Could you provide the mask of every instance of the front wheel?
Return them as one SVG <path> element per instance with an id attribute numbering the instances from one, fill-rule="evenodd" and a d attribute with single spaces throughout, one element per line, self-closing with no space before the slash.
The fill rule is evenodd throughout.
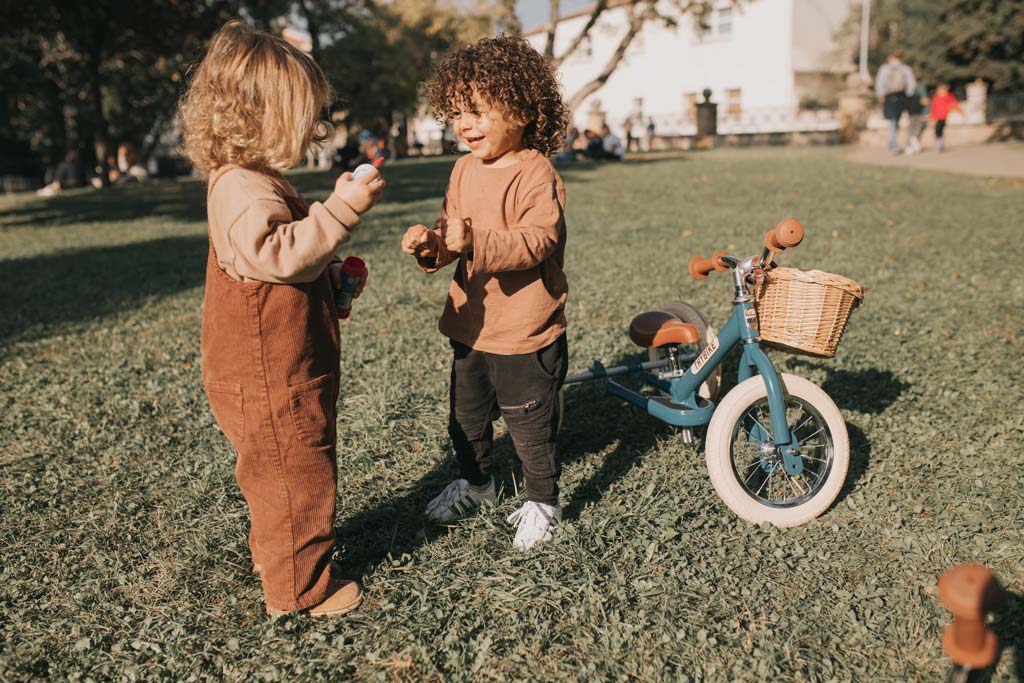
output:
<path id="1" fill-rule="evenodd" d="M 782 456 L 774 446 L 765 384 L 760 376 L 749 378 L 730 391 L 719 404 L 708 427 L 706 441 L 706 461 L 711 481 L 722 500 L 737 516 L 754 523 L 768 522 L 779 527 L 798 526 L 822 514 L 834 501 L 844 483 L 849 464 L 849 441 L 845 423 L 836 405 L 826 393 L 809 380 L 782 373 L 779 377 L 785 399 L 787 424 L 798 442 L 803 460 L 803 473 L 794 477 L 788 476 L 783 467 Z"/>

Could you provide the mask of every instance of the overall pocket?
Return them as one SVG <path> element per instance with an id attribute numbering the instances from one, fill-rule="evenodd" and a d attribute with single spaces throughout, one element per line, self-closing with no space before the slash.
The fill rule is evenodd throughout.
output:
<path id="1" fill-rule="evenodd" d="M 334 444 L 336 425 L 336 415 L 335 404 L 337 396 L 336 390 L 338 379 L 334 374 L 325 374 L 307 382 L 289 387 L 290 409 L 294 429 L 299 440 L 303 445 L 314 448 L 328 446 Z"/>
<path id="2" fill-rule="evenodd" d="M 243 390 L 241 384 L 215 381 L 209 381 L 204 384 L 213 416 L 224 433 L 232 444 L 242 444 L 245 439 L 245 424 Z"/>

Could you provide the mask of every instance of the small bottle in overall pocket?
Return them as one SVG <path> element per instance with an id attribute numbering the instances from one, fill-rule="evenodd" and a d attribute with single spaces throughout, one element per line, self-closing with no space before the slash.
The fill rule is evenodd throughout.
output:
<path id="1" fill-rule="evenodd" d="M 341 286 L 334 291 L 334 298 L 338 317 L 342 320 L 346 319 L 350 316 L 353 298 L 359 284 L 367 277 L 367 269 L 363 260 L 357 257 L 349 256 L 343 261 L 342 268 Z"/>

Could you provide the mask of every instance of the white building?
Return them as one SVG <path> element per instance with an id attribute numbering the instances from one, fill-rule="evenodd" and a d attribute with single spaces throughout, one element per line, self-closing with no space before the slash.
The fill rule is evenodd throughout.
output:
<path id="1" fill-rule="evenodd" d="M 712 101 L 719 103 L 719 133 L 834 130 L 839 124 L 832 109 L 844 75 L 856 69 L 851 50 L 841 49 L 836 36 L 857 0 L 749 0 L 738 5 L 724 1 L 705 18 L 705 27 L 693 16 L 682 16 L 674 28 L 652 20 L 635 36 L 622 60 L 605 85 L 576 108 L 575 123 L 581 130 L 587 125 L 588 112 L 598 103 L 612 129 L 624 133 L 623 124 L 630 118 L 640 131 L 653 117 L 658 135 L 692 135 L 695 131 L 695 106 L 705 88 L 712 90 Z M 630 9 L 626 0 L 612 0 L 584 42 L 559 68 L 566 99 L 600 73 L 626 33 Z M 561 54 L 588 21 L 592 7 L 564 16 L 556 26 L 555 55 Z M 524 35 L 540 52 L 544 50 L 548 27 L 542 26 Z M 665 15 L 676 11 L 666 1 L 660 8 Z"/>

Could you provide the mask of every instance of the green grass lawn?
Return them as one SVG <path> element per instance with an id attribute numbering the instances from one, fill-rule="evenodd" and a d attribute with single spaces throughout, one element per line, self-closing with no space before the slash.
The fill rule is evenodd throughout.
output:
<path id="1" fill-rule="evenodd" d="M 509 439 L 500 438 L 502 504 L 449 530 L 424 523 L 423 505 L 454 475 L 446 436 L 449 348 L 435 327 L 451 274 L 422 275 L 397 247 L 407 225 L 434 220 L 452 160 L 395 163 L 384 170 L 391 185 L 350 246 L 371 265 L 371 282 L 343 328 L 342 395 L 339 404 L 338 554 L 345 571 L 364 580 L 368 602 L 345 620 L 266 619 L 258 581 L 248 573 L 247 510 L 234 482 L 234 454 L 211 418 L 199 376 L 199 333 L 206 252 L 204 188 L 198 181 L 154 184 L 52 198 L 0 198 L 0 679 L 5 680 L 411 680 L 480 681 L 679 680 L 940 681 L 947 665 L 938 640 L 948 616 L 935 597 L 936 576 L 953 562 L 978 561 L 993 567 L 1012 593 L 1008 610 L 994 627 L 1013 647 L 1002 654 L 993 681 L 1024 679 L 1024 332 L 1020 182 L 853 165 L 836 149 L 768 149 L 716 152 L 563 170 L 567 192 L 570 351 L 574 371 L 598 357 L 607 364 L 636 352 L 625 334 L 631 315 L 677 299 L 693 302 L 717 325 L 730 313 L 731 281 L 720 275 L 698 283 L 685 273 L 690 257 L 723 248 L 744 257 L 755 252 L 765 230 L 787 215 L 800 219 L 808 232 L 804 244 L 781 257 L 783 265 L 826 270 L 856 278 L 868 289 L 835 359 L 818 361 L 772 352 L 779 368 L 817 381 L 835 398 L 849 426 L 853 460 L 846 487 L 832 510 L 803 527 L 787 530 L 744 524 L 719 501 L 707 479 L 700 442 L 688 447 L 670 429 L 585 385 L 570 387 L 562 441 L 564 522 L 556 543 L 525 555 L 513 551 L 505 516 L 516 508 Z M 333 181 L 327 174 L 297 173 L 294 182 L 312 199 L 325 197 Z"/>

